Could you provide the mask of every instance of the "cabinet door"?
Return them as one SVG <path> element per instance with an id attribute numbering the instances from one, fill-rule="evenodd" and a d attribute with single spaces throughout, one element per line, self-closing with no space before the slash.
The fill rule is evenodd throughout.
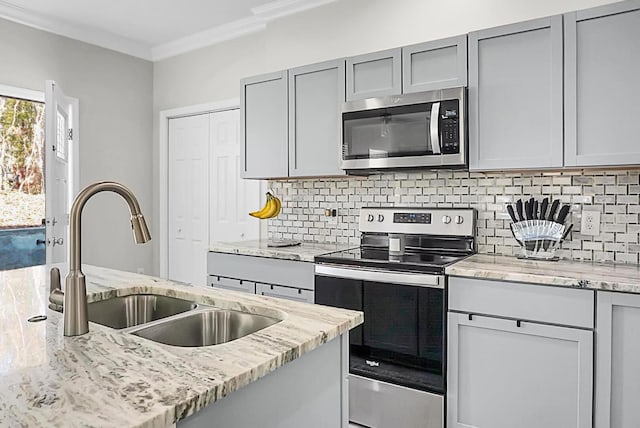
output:
<path id="1" fill-rule="evenodd" d="M 269 178 L 286 177 L 288 173 L 288 128 L 287 71 L 274 73 L 241 80 L 241 148 L 242 178 Z"/>
<path id="2" fill-rule="evenodd" d="M 640 66 L 640 50 L 637 45 L 640 38 L 640 1 L 631 1 L 565 14 L 565 166 L 598 166 L 640 164 L 640 145 L 638 141 L 640 109 L 640 85 L 638 81 Z"/>
<path id="3" fill-rule="evenodd" d="M 347 93 L 346 97 L 348 101 L 376 97 L 400 94 L 402 89 L 401 80 L 401 49 L 398 48 L 349 58 L 346 59 L 346 63 Z"/>
<path id="4" fill-rule="evenodd" d="M 470 321 L 468 314 L 448 313 L 448 359 L 447 426 L 451 428 L 573 428 L 587 428 L 592 426 L 593 342 L 593 331 L 522 322 L 519 327 L 516 321 L 489 317 L 473 316 Z"/>
<path id="5" fill-rule="evenodd" d="M 261 283 L 256 283 L 256 294 L 260 295 L 280 298 L 307 303 L 314 303 L 314 293 L 313 291 L 297 288 L 293 288 Z"/>
<path id="6" fill-rule="evenodd" d="M 402 48 L 402 60 L 403 64 L 402 71 L 403 93 L 408 93 L 426 91 L 463 86 L 467 86 L 467 35 L 438 40 Z"/>
<path id="7" fill-rule="evenodd" d="M 341 125 L 341 111 L 345 98 L 345 77 L 344 60 L 336 60 L 289 70 L 289 176 L 311 176 L 344 175 L 344 171 L 340 169 L 342 140 Z"/>
<path id="8" fill-rule="evenodd" d="M 563 163 L 563 59 L 562 16 L 555 16 L 471 33 L 469 33 L 469 170 L 494 170 L 561 167 Z"/>
<path id="9" fill-rule="evenodd" d="M 640 335 L 637 327 L 640 323 L 640 295 L 605 292 L 598 292 L 597 330 L 596 399 L 595 407 L 596 417 L 596 428 L 623 428 L 640 426 L 640 407 L 637 402 L 640 395 Z"/>
<path id="10" fill-rule="evenodd" d="M 209 276 L 208 285 L 213 287 L 237 291 L 245 292 L 251 294 L 255 294 L 255 283 L 251 281 L 229 278 L 218 276 Z"/>

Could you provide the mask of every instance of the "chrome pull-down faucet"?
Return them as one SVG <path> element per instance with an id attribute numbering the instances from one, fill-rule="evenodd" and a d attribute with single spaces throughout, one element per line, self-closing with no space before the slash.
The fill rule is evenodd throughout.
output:
<path id="1" fill-rule="evenodd" d="M 115 192 L 124 198 L 128 205 L 131 215 L 131 221 L 135 242 L 139 244 L 148 242 L 151 238 L 147 225 L 137 200 L 131 191 L 120 183 L 104 181 L 92 184 L 83 189 L 75 198 L 70 211 L 70 235 L 69 272 L 66 278 L 63 301 L 64 331 L 64 336 L 76 336 L 85 334 L 89 331 L 88 324 L 88 308 L 86 294 L 86 284 L 85 277 L 81 269 L 81 217 L 84 206 L 91 197 L 99 192 L 108 191 Z M 59 305 L 62 298 L 59 283 L 59 272 L 51 274 L 51 287 L 50 302 L 55 305 Z M 58 284 L 53 284 L 57 276 Z"/>

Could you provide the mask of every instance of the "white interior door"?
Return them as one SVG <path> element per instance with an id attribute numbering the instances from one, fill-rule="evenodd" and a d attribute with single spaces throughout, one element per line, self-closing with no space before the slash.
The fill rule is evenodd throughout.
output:
<path id="1" fill-rule="evenodd" d="M 168 275 L 169 279 L 202 286 L 206 285 L 206 260 L 209 231 L 209 198 L 208 194 L 209 176 L 208 170 L 209 158 L 209 114 L 171 119 L 169 121 L 168 168 L 169 192 L 168 199 L 169 235 L 168 262 Z"/>
<path id="2" fill-rule="evenodd" d="M 261 181 L 240 179 L 241 163 L 241 154 L 239 137 L 240 115 L 239 109 L 210 113 L 210 146 L 211 150 L 210 163 L 210 231 L 209 242 L 221 241 L 223 242 L 258 239 L 260 235 L 260 225 L 258 219 L 248 216 L 248 212 L 255 210 L 257 205 L 261 199 Z"/>
<path id="3" fill-rule="evenodd" d="M 45 95 L 46 123 L 45 128 L 45 194 L 46 228 L 46 263 L 53 263 L 66 262 L 68 255 L 68 220 L 72 186 L 71 179 L 72 158 L 71 154 L 77 144 L 77 139 L 73 139 L 73 132 L 74 124 L 77 125 L 78 107 L 77 100 L 67 97 L 59 86 L 53 81 L 47 81 Z"/>

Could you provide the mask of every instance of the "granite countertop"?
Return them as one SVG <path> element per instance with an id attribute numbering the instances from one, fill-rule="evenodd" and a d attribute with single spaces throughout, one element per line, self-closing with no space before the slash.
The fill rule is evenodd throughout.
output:
<path id="1" fill-rule="evenodd" d="M 333 252 L 345 250 L 354 247 L 353 245 L 347 245 L 319 243 L 312 243 L 304 242 L 300 245 L 288 247 L 268 247 L 268 240 L 253 240 L 249 241 L 229 242 L 218 242 L 211 244 L 209 250 L 213 252 L 254 256 L 297 261 L 314 262 L 314 257 Z"/>
<path id="2" fill-rule="evenodd" d="M 307 304 L 204 287 L 195 287 L 147 276 L 84 265 L 90 302 L 126 294 L 153 293 L 193 300 L 200 303 L 266 315 L 278 315 L 285 320 L 254 334 L 220 345 L 197 348 L 182 348 L 163 345 L 120 331 L 91 323 L 88 335 L 64 338 L 62 314 L 48 309 L 47 268 L 39 267 L 0 272 L 0 426 L 38 426 L 167 427 L 351 329 L 364 321 L 360 312 Z M 26 318 L 45 313 L 49 319 L 36 323 L 28 323 Z"/>
<path id="3" fill-rule="evenodd" d="M 640 293 L 640 266 L 608 264 L 561 260 L 556 262 L 550 261 L 544 261 L 524 260 L 513 257 L 476 254 L 446 268 L 446 274 L 456 276 L 521 282 L 601 290 Z"/>

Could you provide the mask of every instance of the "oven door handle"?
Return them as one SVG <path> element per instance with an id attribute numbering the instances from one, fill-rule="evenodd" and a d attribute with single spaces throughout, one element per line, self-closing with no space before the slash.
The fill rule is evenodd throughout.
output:
<path id="1" fill-rule="evenodd" d="M 353 279 L 414 286 L 444 289 L 444 275 L 423 274 L 419 273 L 395 272 L 382 271 L 369 269 L 353 269 L 323 265 L 315 265 L 315 274 L 329 277 Z"/>

